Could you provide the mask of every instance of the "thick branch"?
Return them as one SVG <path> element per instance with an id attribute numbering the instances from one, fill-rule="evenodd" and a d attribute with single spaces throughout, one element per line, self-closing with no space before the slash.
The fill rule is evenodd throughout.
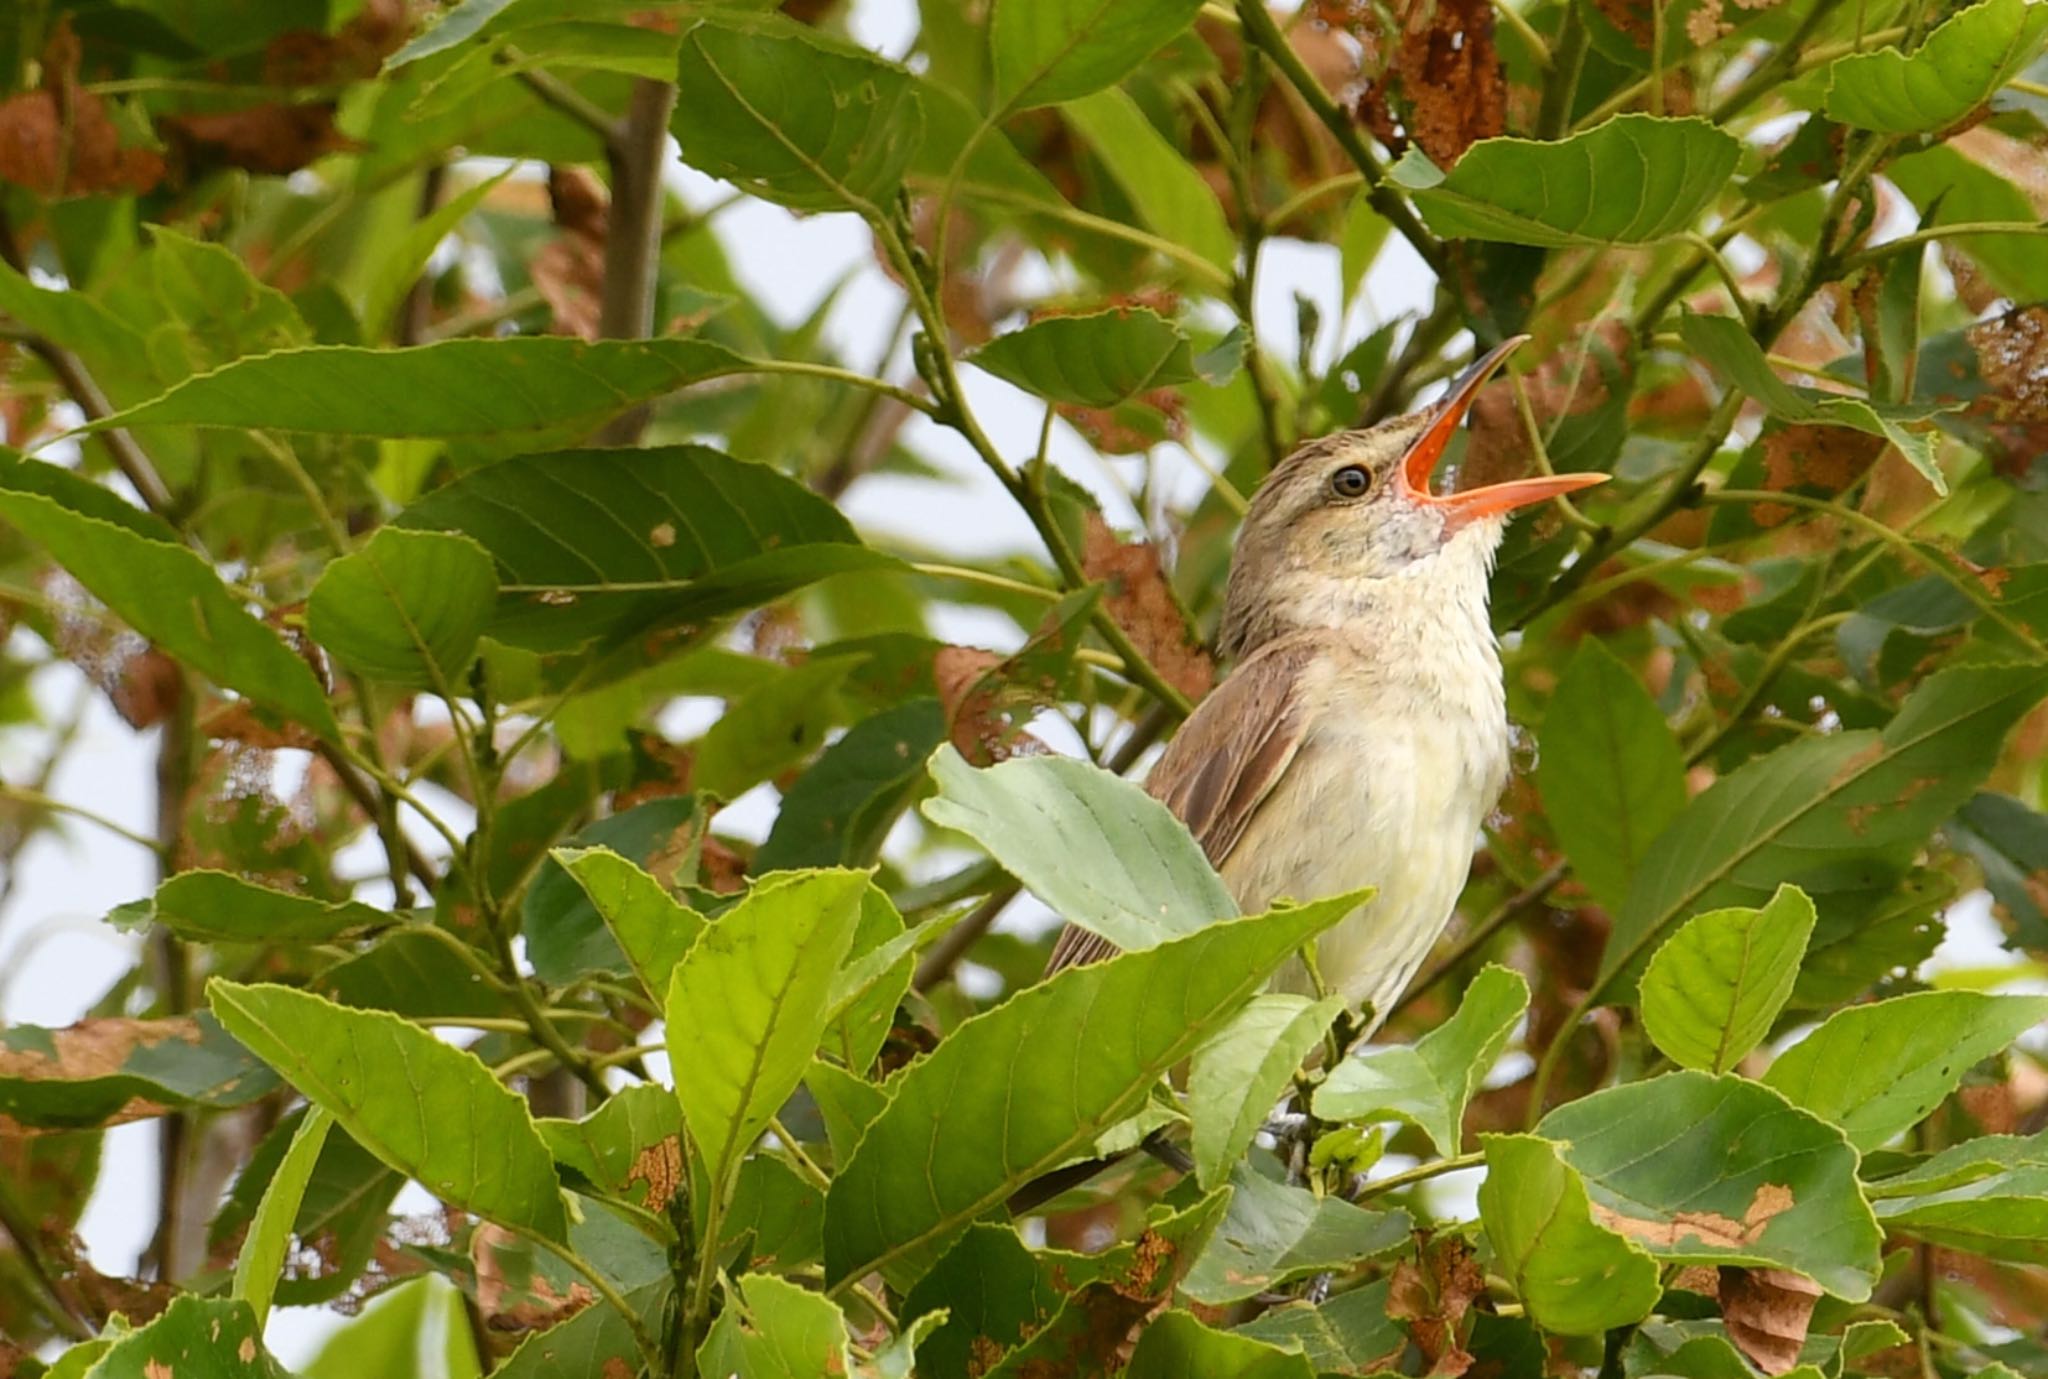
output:
<path id="1" fill-rule="evenodd" d="M 663 174 L 669 118 L 677 97 L 674 84 L 644 79 L 635 82 L 618 147 L 608 149 L 612 193 L 605 250 L 605 277 L 598 330 L 605 338 L 640 339 L 653 334 L 654 300 L 662 234 Z M 644 404 L 616 417 L 598 433 L 599 444 L 630 445 L 637 442 L 650 413 Z"/>

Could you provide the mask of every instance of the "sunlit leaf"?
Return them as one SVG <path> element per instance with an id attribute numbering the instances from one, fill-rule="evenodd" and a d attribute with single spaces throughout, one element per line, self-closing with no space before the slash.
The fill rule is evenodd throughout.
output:
<path id="1" fill-rule="evenodd" d="M 1931 32 L 1909 56 L 1889 47 L 1838 58 L 1829 68 L 1825 113 L 1839 123 L 1889 134 L 1908 134 L 1941 130 L 1962 120 L 2025 68 L 2048 37 L 2048 8 L 2033 0 L 1990 0 L 1953 14 Z"/>
<path id="2" fill-rule="evenodd" d="M 1189 26 L 1200 7 L 1200 0 L 997 0 L 988 26 L 995 102 L 1006 112 L 1071 100 L 1112 85 L 1157 49 Z"/>
<path id="3" fill-rule="evenodd" d="M 703 916 L 679 902 L 661 883 L 634 862 L 605 847 L 556 850 L 551 856 L 577 882 L 611 934 L 650 998 L 665 998 L 674 969 L 695 942 L 705 923 Z"/>
<path id="4" fill-rule="evenodd" d="M 1183 1291 L 1198 1302 L 1218 1306 L 1244 1299 L 1302 1277 L 1338 1269 L 1408 1246 L 1413 1224 L 1405 1211 L 1371 1212 L 1335 1196 L 1319 1196 L 1264 1176 L 1254 1164 L 1241 1163 L 1232 1172 L 1230 1202 L 1226 1215 L 1183 1283 Z"/>
<path id="5" fill-rule="evenodd" d="M 1780 887 L 1769 903 L 1759 909 L 1733 908 L 1701 914 L 1686 923 L 1655 953 L 1640 983 L 1639 998 L 1644 1028 L 1659 1049 L 1682 1066 L 1727 1073 L 1764 1039 L 1791 994 L 1815 923 L 1814 906 L 1804 893 L 1789 885 Z"/>
<path id="6" fill-rule="evenodd" d="M 2048 1263 L 2048 1134 L 2026 1138 L 1998 1135 L 1981 1137 L 1949 1148 L 1906 1173 L 1870 1185 L 1878 1220 L 1886 1227 L 1946 1247 L 1991 1258 L 2036 1265 Z"/>
<path id="7" fill-rule="evenodd" d="M 1651 1313 L 1661 1294 L 1659 1265 L 1640 1245 L 1596 1222 L 1584 1180 L 1560 1155 L 1559 1146 L 1537 1136 L 1496 1134 L 1483 1137 L 1488 1174 L 1478 1193 L 1481 1218 L 1504 1271 L 1531 1317 L 1547 1330 L 1567 1335 L 1595 1335 L 1636 1322 Z"/>
<path id="8" fill-rule="evenodd" d="M 978 367 L 1051 401 L 1098 408 L 1111 407 L 1149 389 L 1187 383 L 1197 376 L 1188 338 L 1172 322 L 1144 308 L 1120 308 L 1088 315 L 1047 317 L 997 338 L 965 357 Z"/>
<path id="9" fill-rule="evenodd" d="M 1193 1123 L 1192 1143 L 1198 1179 L 1205 1188 L 1224 1182 L 1231 1165 L 1242 1156 L 1275 1103 L 1311 1049 L 1318 1045 L 1343 1002 L 1337 997 L 1316 1001 L 1296 995 L 1275 994 L 1256 996 L 1237 1016 L 1194 1054 L 1188 1077 L 1188 1111 Z"/>
<path id="10" fill-rule="evenodd" d="M 696 1357 L 699 1372 L 707 1375 L 782 1376 L 788 1379 L 838 1379 L 851 1373 L 846 1322 L 837 1305 L 776 1275 L 751 1273 L 734 1280 L 732 1301 L 720 1315 Z"/>
<path id="11" fill-rule="evenodd" d="M 234 1272 L 234 1296 L 250 1305 L 259 1326 L 267 1315 L 293 1236 L 293 1228 L 309 1183 L 333 1122 L 328 1113 L 316 1107 L 301 1121 L 275 1171 L 252 1218 Z"/>
<path id="12" fill-rule="evenodd" d="M 285 1379 L 285 1372 L 263 1346 L 262 1322 L 245 1300 L 211 1299 L 188 1294 L 175 1298 L 161 1315 L 147 1325 L 115 1341 L 91 1367 L 92 1379 L 163 1379 L 167 1376 L 190 1375 L 205 1379 Z"/>

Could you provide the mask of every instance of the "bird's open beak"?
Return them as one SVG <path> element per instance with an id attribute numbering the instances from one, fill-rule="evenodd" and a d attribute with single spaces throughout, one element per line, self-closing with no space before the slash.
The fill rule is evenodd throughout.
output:
<path id="1" fill-rule="evenodd" d="M 1420 437 L 1412 445 L 1403 460 L 1399 471 L 1407 491 L 1415 500 L 1442 507 L 1458 522 L 1500 514 L 1605 482 L 1610 476 L 1596 473 L 1579 473 L 1532 477 L 1441 496 L 1430 493 L 1431 476 L 1481 387 L 1515 349 L 1530 340 L 1528 335 L 1514 335 L 1472 364 L 1453 384 Z"/>

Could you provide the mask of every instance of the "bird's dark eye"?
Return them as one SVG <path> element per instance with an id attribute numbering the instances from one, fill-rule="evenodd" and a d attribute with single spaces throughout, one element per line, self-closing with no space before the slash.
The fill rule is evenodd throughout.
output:
<path id="1" fill-rule="evenodd" d="M 1331 490 L 1338 497 L 1352 499 L 1362 497 L 1370 491 L 1372 484 L 1372 475 L 1363 466 L 1351 465 L 1339 469 L 1332 474 L 1330 481 Z"/>

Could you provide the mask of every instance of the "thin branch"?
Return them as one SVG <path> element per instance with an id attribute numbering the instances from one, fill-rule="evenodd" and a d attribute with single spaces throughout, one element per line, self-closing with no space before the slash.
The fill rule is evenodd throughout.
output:
<path id="1" fill-rule="evenodd" d="M 514 76 L 545 104 L 587 128 L 599 138 L 608 158 L 617 159 L 629 143 L 627 132 L 611 115 L 570 86 L 545 71 L 521 67 Z M 500 53 L 499 61 L 516 65 L 527 59 L 509 46 Z"/>
<path id="2" fill-rule="evenodd" d="M 10 786 L 0 781 L 0 797 L 29 807 L 68 815 L 92 824 L 128 841 L 148 849 L 162 859 L 165 855 L 165 847 L 157 838 L 141 833 L 82 806 L 74 804 L 27 787 Z"/>
<path id="3" fill-rule="evenodd" d="M 660 257 L 664 192 L 661 175 L 666 156 L 669 118 L 677 97 L 674 83 L 642 78 L 634 82 L 624 123 L 617 142 L 606 144 L 612 178 L 599 332 L 604 338 L 639 339 L 653 335 L 655 298 Z M 644 402 L 613 419 L 597 432 L 597 443 L 605 445 L 636 444 L 651 412 Z"/>

